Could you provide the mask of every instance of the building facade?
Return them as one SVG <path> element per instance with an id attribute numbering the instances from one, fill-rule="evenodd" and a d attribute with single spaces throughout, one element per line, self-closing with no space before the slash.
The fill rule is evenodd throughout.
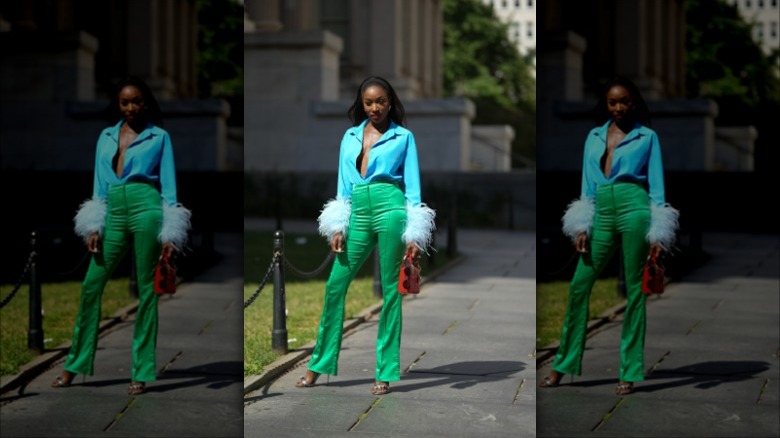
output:
<path id="1" fill-rule="evenodd" d="M 535 51 L 537 34 L 536 27 L 536 12 L 537 0 L 482 0 L 484 4 L 491 6 L 496 16 L 503 22 L 509 25 L 509 39 L 515 43 L 520 54 L 524 56 Z"/>
<path id="2" fill-rule="evenodd" d="M 729 4 L 736 6 L 742 17 L 749 23 L 753 25 L 753 36 L 755 41 L 760 44 L 765 54 L 769 55 L 780 50 L 780 0 L 727 0 Z"/>

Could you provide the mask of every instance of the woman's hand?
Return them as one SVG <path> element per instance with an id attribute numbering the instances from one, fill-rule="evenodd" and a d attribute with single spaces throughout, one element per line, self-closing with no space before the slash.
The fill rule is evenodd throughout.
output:
<path id="1" fill-rule="evenodd" d="M 169 242 L 167 242 L 163 244 L 162 249 L 162 256 L 165 257 L 169 257 L 173 255 L 176 251 L 176 247 L 172 244 Z"/>
<path id="2" fill-rule="evenodd" d="M 340 254 L 343 250 L 344 242 L 344 238 L 343 233 L 337 231 L 333 236 L 330 242 L 330 246 L 332 251 Z"/>
<path id="3" fill-rule="evenodd" d="M 659 257 L 661 256 L 664 250 L 663 246 L 662 246 L 657 242 L 651 244 L 650 250 L 650 254 L 652 255 L 654 254 Z"/>
<path id="4" fill-rule="evenodd" d="M 412 243 L 407 244 L 406 253 L 407 254 L 411 253 L 412 258 L 415 262 L 419 260 L 420 256 L 421 256 L 419 247 L 416 244 Z"/>
<path id="5" fill-rule="evenodd" d="M 88 236 L 86 244 L 88 251 L 92 253 L 96 253 L 100 252 L 99 245 L 100 247 L 100 237 L 98 233 L 94 232 Z"/>
<path id="6" fill-rule="evenodd" d="M 582 253 L 587 253 L 587 233 L 583 232 L 582 232 L 576 237 L 575 242 L 575 248 L 577 252 Z"/>

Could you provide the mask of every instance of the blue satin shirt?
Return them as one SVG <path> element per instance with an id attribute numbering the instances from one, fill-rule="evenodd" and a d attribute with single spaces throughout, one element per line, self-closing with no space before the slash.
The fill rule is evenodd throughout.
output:
<path id="1" fill-rule="evenodd" d="M 366 177 L 364 178 L 357 167 L 357 159 L 362 150 L 363 140 L 363 132 L 368 120 L 367 118 L 363 123 L 348 129 L 343 137 L 340 148 L 339 171 L 337 193 L 338 197 L 350 199 L 354 184 L 367 183 L 374 181 L 389 180 L 398 182 L 404 191 L 407 204 L 418 207 L 421 203 L 421 192 L 419 170 L 415 140 L 411 131 L 391 121 L 388 129 L 383 135 L 372 147 L 369 154 Z"/>
<path id="2" fill-rule="evenodd" d="M 119 146 L 119 136 L 120 128 L 124 120 L 120 120 L 115 126 L 106 128 L 100 134 L 97 144 L 93 192 L 93 196 L 103 200 L 107 199 L 108 185 L 137 181 L 150 182 L 159 188 L 164 205 L 171 206 L 177 204 L 177 193 L 173 149 L 169 135 L 164 129 L 148 123 L 146 127 L 125 151 L 124 164 L 121 180 L 117 175 L 112 163 Z"/>
<path id="3" fill-rule="evenodd" d="M 585 143 L 582 178 L 582 197 L 591 200 L 595 199 L 596 187 L 603 184 L 625 181 L 641 183 L 647 188 L 652 205 L 660 206 L 665 204 L 665 193 L 661 150 L 657 134 L 651 129 L 637 123 L 614 150 L 609 178 L 605 176 L 601 164 L 601 159 L 606 150 L 608 129 L 613 120 L 609 120 L 602 126 L 593 128 L 588 135 Z"/>

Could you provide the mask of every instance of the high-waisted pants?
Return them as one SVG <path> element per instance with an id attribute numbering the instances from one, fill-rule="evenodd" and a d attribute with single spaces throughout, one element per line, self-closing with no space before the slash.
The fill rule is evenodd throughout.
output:
<path id="1" fill-rule="evenodd" d="M 581 375 L 581 363 L 585 346 L 589 299 L 592 287 L 617 247 L 618 237 L 621 237 L 622 245 L 627 301 L 622 329 L 620 349 L 620 381 L 633 382 L 644 380 L 643 354 L 646 324 L 645 297 L 641 290 L 642 270 L 650 248 L 646 238 L 650 223 L 649 197 L 643 187 L 633 183 L 619 182 L 598 186 L 595 200 L 596 210 L 588 252 L 581 255 L 570 287 L 568 307 L 563 327 L 560 344 L 553 365 L 554 370 L 565 374 Z"/>
<path id="2" fill-rule="evenodd" d="M 345 299 L 348 287 L 358 271 L 376 245 L 379 251 L 383 302 L 377 333 L 375 377 L 377 381 L 388 382 L 400 380 L 400 346 L 402 325 L 401 296 L 397 290 L 399 272 L 405 249 L 402 237 L 406 222 L 406 202 L 402 190 L 395 184 L 383 182 L 354 185 L 351 202 L 352 208 L 348 231 L 343 251 L 336 258 L 329 278 L 326 284 L 325 299 L 317 340 L 308 368 L 316 373 L 337 375 L 339 354 L 341 346 Z"/>
<path id="3" fill-rule="evenodd" d="M 135 318 L 132 351 L 132 380 L 142 382 L 156 381 L 156 342 L 158 325 L 157 296 L 153 290 L 154 270 L 162 249 L 158 239 L 162 221 L 161 198 L 159 192 L 149 183 L 131 183 L 112 185 L 108 189 L 106 222 L 100 252 L 93 255 L 82 286 L 81 300 L 72 343 L 64 368 L 72 373 L 92 375 L 99 328 L 101 299 L 105 285 L 132 243 L 135 255 L 139 302 Z"/>

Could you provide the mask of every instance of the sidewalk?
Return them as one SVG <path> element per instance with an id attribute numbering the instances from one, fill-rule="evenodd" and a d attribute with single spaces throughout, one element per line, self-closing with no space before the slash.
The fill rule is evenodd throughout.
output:
<path id="1" fill-rule="evenodd" d="M 669 286 L 663 296 L 650 298 L 647 303 L 647 327 L 645 349 L 645 381 L 636 383 L 636 394 L 618 398 L 614 393 L 618 377 L 621 317 L 603 326 L 589 337 L 584 355 L 582 376 L 566 376 L 561 387 L 538 390 L 538 437 L 570 436 L 719 436 L 742 437 L 780 435 L 779 395 L 780 369 L 780 236 L 715 234 L 704 236 L 704 248 L 712 257 L 709 263 Z M 537 370 L 537 382 L 549 373 L 551 363 L 550 359 Z"/>
<path id="2" fill-rule="evenodd" d="M 286 437 L 314 436 L 322 437 L 353 436 L 437 436 L 534 437 L 536 432 L 534 353 L 535 335 L 535 234 L 501 231 L 458 230 L 459 250 L 468 257 L 456 267 L 424 286 L 419 296 L 404 301 L 401 358 L 401 381 L 391 384 L 391 394 L 376 397 L 370 393 L 374 378 L 377 317 L 373 317 L 345 336 L 342 344 L 338 376 L 322 376 L 314 388 L 294 388 L 295 382 L 305 371 L 308 358 L 291 371 L 244 397 L 244 436 L 249 437 L 265 436 Z M 295 224 L 285 224 L 285 229 L 295 229 Z"/>
<path id="3" fill-rule="evenodd" d="M 51 388 L 50 384 L 61 371 L 64 359 L 30 382 L 19 396 L 16 391 L 3 395 L 1 410 L 2 436 L 242 436 L 243 430 L 240 401 L 242 396 L 243 350 L 240 340 L 243 336 L 242 277 L 243 238 L 241 233 L 216 235 L 216 250 L 224 257 L 220 263 L 191 281 L 181 285 L 174 296 L 160 299 L 157 353 L 158 380 L 147 384 L 148 393 L 135 397 L 126 395 L 130 377 L 133 316 L 115 325 L 99 339 L 95 362 L 95 375 L 86 377 L 78 376 L 70 388 Z"/>

